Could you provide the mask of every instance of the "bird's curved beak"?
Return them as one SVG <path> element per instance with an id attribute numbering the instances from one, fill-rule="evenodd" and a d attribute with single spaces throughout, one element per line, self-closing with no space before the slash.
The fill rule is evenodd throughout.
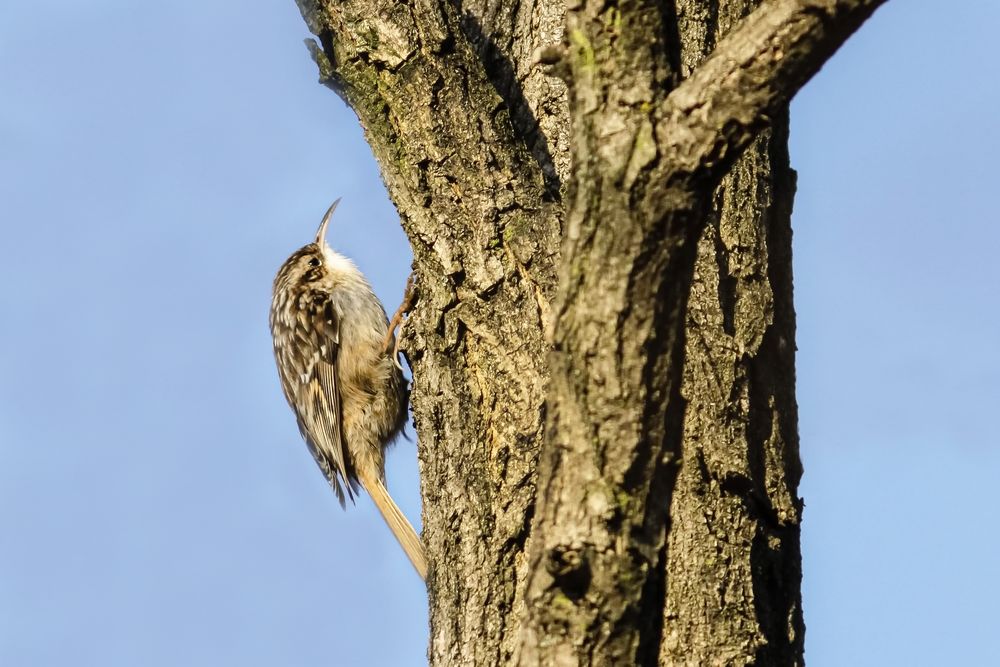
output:
<path id="1" fill-rule="evenodd" d="M 326 213 L 323 218 L 316 235 L 315 243 L 321 247 L 325 246 L 326 240 L 326 235 L 329 223 L 336 208 L 341 200 L 341 198 L 336 199 Z"/>

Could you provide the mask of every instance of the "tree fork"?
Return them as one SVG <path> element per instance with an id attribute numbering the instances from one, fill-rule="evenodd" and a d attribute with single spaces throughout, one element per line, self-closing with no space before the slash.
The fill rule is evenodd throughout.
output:
<path id="1" fill-rule="evenodd" d="M 757 528 L 753 554 L 772 544 L 783 522 L 798 530 L 793 397 L 759 400 L 769 392 L 748 390 L 746 466 L 718 462 L 689 417 L 684 442 L 694 452 L 677 476 L 683 412 L 681 389 L 684 348 L 685 309 L 698 249 L 711 239 L 727 269 L 718 279 L 724 331 L 737 321 L 740 304 L 752 302 L 752 278 L 727 261 L 742 249 L 727 242 L 724 210 L 718 232 L 702 234 L 713 209 L 712 191 L 744 149 L 881 0 L 767 0 L 687 75 L 678 27 L 703 3 L 677 0 L 676 6 L 587 1 L 567 9 L 564 67 L 569 73 L 569 96 L 526 55 L 563 37 L 550 26 L 564 12 L 539 5 L 370 0 L 298 0 L 303 15 L 322 46 L 313 48 L 323 78 L 357 112 L 412 244 L 420 295 L 403 347 L 415 371 L 414 408 L 420 445 L 425 538 L 430 564 L 432 664 L 652 664 L 692 657 L 709 609 L 680 584 L 678 545 L 666 538 L 668 504 L 680 529 L 693 506 L 673 501 L 670 490 L 693 490 L 685 471 L 703 471 L 704 487 L 738 500 L 768 529 Z M 767 388 L 769 364 L 776 360 L 790 374 L 790 274 L 783 276 L 783 232 L 770 222 L 791 202 L 774 199 L 757 222 L 776 260 L 757 265 L 770 275 L 775 325 L 730 334 L 729 345 L 757 344 L 734 365 L 742 387 Z M 743 634 L 700 650 L 706 660 L 725 662 L 741 641 L 760 660 L 801 653 L 801 632 L 776 653 L 761 649 L 789 627 L 801 629 L 796 580 L 790 594 L 781 587 L 754 587 L 752 605 L 771 605 L 791 618 L 775 631 L 772 613 L 760 614 Z M 797 563 L 797 532 L 781 553 Z M 535 472 L 541 446 L 540 482 L 536 499 Z M 783 141 L 780 122 L 773 142 L 774 152 Z M 698 384 L 685 383 L 695 405 Z M 760 163 L 748 173 L 764 173 L 771 166 Z M 730 13 L 721 2 L 716 22 Z"/>
<path id="2" fill-rule="evenodd" d="M 880 2 L 772 0 L 764 2 L 721 41 L 709 57 L 665 96 L 660 87 L 670 63 L 662 41 L 667 32 L 657 3 L 624 3 L 590 0 L 574 7 L 567 13 L 573 165 L 555 316 L 546 444 L 540 462 L 537 505 L 530 550 L 527 604 L 518 664 L 657 664 L 660 654 L 663 615 L 656 614 L 669 506 L 680 455 L 685 311 L 694 264 L 696 243 L 704 228 L 712 192 L 741 152 Z"/>

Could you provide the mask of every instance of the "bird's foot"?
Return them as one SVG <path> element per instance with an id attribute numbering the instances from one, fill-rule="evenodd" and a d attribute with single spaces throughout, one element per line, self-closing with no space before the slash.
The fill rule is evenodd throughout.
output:
<path id="1" fill-rule="evenodd" d="M 402 336 L 402 328 L 407 320 L 403 317 L 410 312 L 416 300 L 416 293 L 414 275 L 412 272 L 407 279 L 402 302 L 390 320 L 384 344 L 384 350 L 387 354 L 391 353 L 391 359 L 396 367 L 403 370 L 399 360 L 399 340 Z M 401 329 L 399 338 L 394 335 L 397 328 Z"/>

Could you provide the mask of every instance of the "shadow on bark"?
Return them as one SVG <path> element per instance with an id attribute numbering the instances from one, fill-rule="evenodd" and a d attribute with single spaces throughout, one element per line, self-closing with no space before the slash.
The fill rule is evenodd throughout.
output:
<path id="1" fill-rule="evenodd" d="M 543 175 L 546 196 L 551 201 L 560 201 L 562 185 L 548 143 L 548 139 L 542 131 L 540 125 L 525 96 L 512 62 L 492 37 L 488 35 L 477 17 L 468 11 L 462 11 L 461 26 L 466 37 L 476 49 L 489 80 L 505 104 L 496 112 L 507 111 L 513 126 L 536 161 Z"/>

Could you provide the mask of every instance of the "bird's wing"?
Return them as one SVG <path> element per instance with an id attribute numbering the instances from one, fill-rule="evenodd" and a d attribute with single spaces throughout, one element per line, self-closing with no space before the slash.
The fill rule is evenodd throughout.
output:
<path id="1" fill-rule="evenodd" d="M 297 413 L 299 427 L 317 463 L 335 491 L 341 504 L 345 504 L 345 495 L 353 501 L 357 485 L 356 475 L 343 438 L 339 387 L 337 381 L 336 362 L 339 345 L 339 317 L 327 293 L 317 291 L 308 297 L 308 302 L 302 305 L 296 333 L 301 349 L 310 351 L 306 358 L 298 386 L 297 404 L 306 409 Z"/>

